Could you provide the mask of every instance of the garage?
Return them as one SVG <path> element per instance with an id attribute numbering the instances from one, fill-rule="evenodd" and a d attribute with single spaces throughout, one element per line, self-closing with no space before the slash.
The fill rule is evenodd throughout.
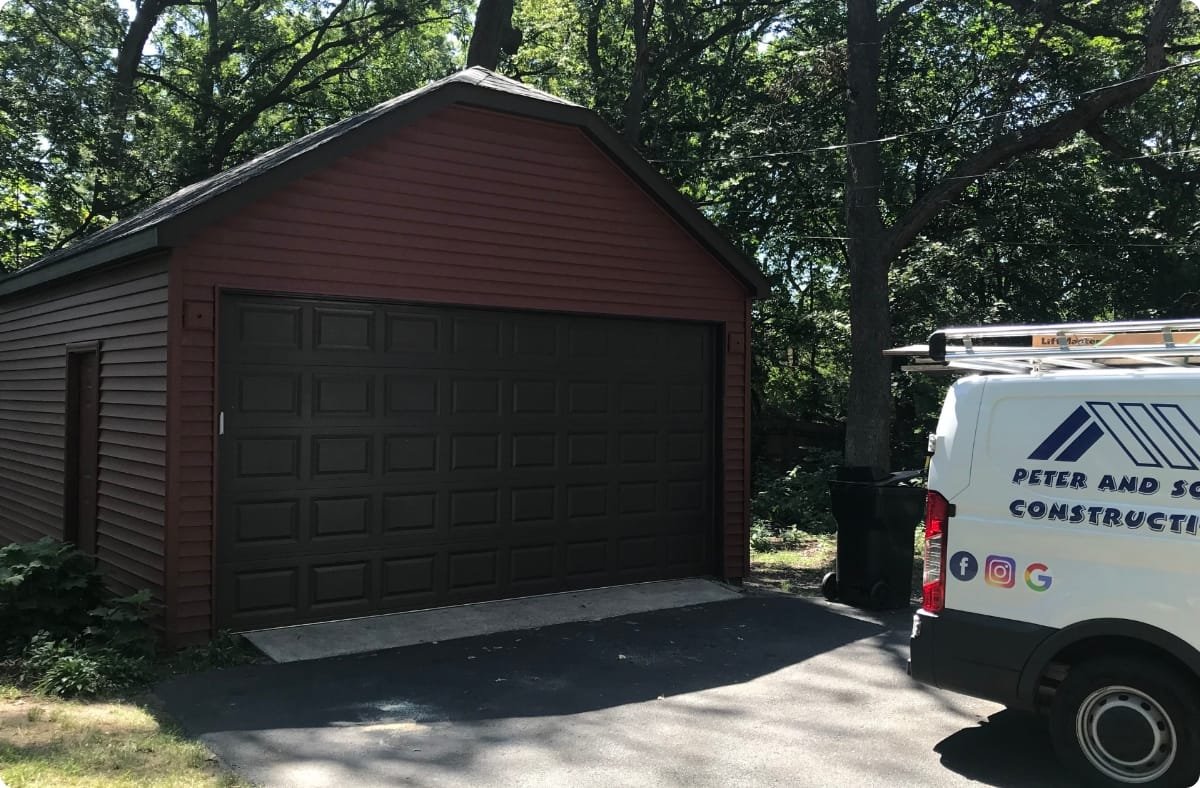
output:
<path id="1" fill-rule="evenodd" d="M 223 303 L 221 362 L 223 437 L 218 573 L 218 627 L 241 629 L 604 585 L 715 573 L 712 327 L 700 324 L 413 306 L 398 304 L 238 296 Z"/>
<path id="2" fill-rule="evenodd" d="M 245 630 L 660 579 L 710 575 L 736 584 L 749 568 L 749 318 L 753 300 L 769 294 L 768 280 L 691 203 L 592 111 L 477 67 L 395 98 L 190 186 L 0 282 L 0 385 L 17 404 L 1 412 L 0 493 L 0 543 L 50 536 L 83 544 L 118 591 L 149 589 L 161 606 L 161 625 L 170 644 L 202 643 L 220 630 Z"/>

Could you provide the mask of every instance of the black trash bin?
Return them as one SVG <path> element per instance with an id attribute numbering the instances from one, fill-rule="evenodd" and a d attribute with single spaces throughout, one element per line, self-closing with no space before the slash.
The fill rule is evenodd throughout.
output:
<path id="1" fill-rule="evenodd" d="M 925 492 L 924 488 L 898 485 L 919 475 L 921 471 L 904 471 L 890 474 L 873 468 L 846 467 L 839 469 L 837 478 L 829 483 L 833 516 L 838 524 L 836 571 L 826 576 L 822 584 L 822 592 L 827 599 L 875 609 L 891 609 L 908 607 L 911 601 L 915 528 L 924 516 Z"/>

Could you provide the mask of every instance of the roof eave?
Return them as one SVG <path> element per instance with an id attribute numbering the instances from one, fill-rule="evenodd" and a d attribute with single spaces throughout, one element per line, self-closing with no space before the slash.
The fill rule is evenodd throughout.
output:
<path id="1" fill-rule="evenodd" d="M 11 295 L 53 281 L 78 274 L 132 256 L 160 249 L 158 226 L 151 226 L 74 255 L 69 255 L 49 263 L 17 271 L 0 280 L 0 297 Z"/>

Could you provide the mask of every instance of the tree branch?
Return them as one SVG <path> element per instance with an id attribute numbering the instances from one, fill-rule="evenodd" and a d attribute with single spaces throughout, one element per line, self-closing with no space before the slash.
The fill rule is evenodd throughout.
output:
<path id="1" fill-rule="evenodd" d="M 191 93 L 157 73 L 141 71 L 139 70 L 136 76 L 142 81 L 159 85 L 182 100 L 192 104 L 197 107 L 203 107 L 207 104 L 196 95 Z"/>
<path id="2" fill-rule="evenodd" d="M 679 63 L 686 62 L 706 51 L 723 38 L 751 27 L 760 19 L 769 19 L 786 6 L 786 0 L 763 3 L 754 9 L 753 4 L 744 6 L 728 21 L 714 29 L 709 35 L 694 41 L 685 48 L 660 64 L 663 71 L 673 71 Z"/>
<path id="3" fill-rule="evenodd" d="M 907 14 L 926 0 L 899 0 L 883 14 L 879 21 L 879 28 L 881 37 L 886 36 L 897 23 Z"/>
<path id="4" fill-rule="evenodd" d="M 1176 170 L 1160 163 L 1156 160 L 1131 148 L 1104 129 L 1099 119 L 1085 127 L 1086 133 L 1105 149 L 1120 160 L 1129 161 L 1135 164 L 1146 173 L 1164 181 L 1173 182 L 1200 182 L 1200 167 L 1192 170 Z"/>
<path id="5" fill-rule="evenodd" d="M 293 51 L 310 37 L 316 36 L 317 41 L 310 45 L 310 51 L 330 29 L 348 4 L 349 0 L 342 0 L 330 10 L 328 16 L 317 25 L 308 29 L 288 42 L 274 47 L 263 52 L 246 67 L 245 72 L 248 78 L 266 70 L 273 64 L 278 56 Z M 230 51 L 239 52 L 243 49 L 236 46 Z"/>
<path id="6" fill-rule="evenodd" d="M 90 207 L 88 212 L 77 226 L 69 233 L 60 237 L 49 247 L 50 251 L 57 251 L 91 232 L 93 222 L 100 218 Z M 107 206 L 107 209 L 119 217 L 128 208 L 135 206 L 144 201 L 154 192 L 152 187 L 137 194 L 123 203 Z"/>
<path id="7" fill-rule="evenodd" d="M 1002 4 L 1007 6 L 1019 14 L 1036 13 L 1048 22 L 1054 22 L 1075 30 L 1091 38 L 1104 37 L 1131 43 L 1146 43 L 1148 38 L 1144 35 L 1125 30 L 1097 25 L 1069 16 L 1054 2 L 1046 2 L 1042 0 L 997 0 Z"/>
<path id="8" fill-rule="evenodd" d="M 1046 22 L 1054 22 L 1070 28 L 1091 38 L 1102 37 L 1109 38 L 1127 43 L 1135 43 L 1146 44 L 1147 36 L 1112 27 L 1095 24 L 1067 15 L 1055 3 L 1042 0 L 997 0 L 1019 13 L 1038 12 Z M 1166 52 L 1173 54 L 1200 51 L 1200 43 L 1170 45 L 1166 46 Z"/>
<path id="9" fill-rule="evenodd" d="M 405 15 L 375 12 L 335 23 L 335 17 L 349 5 L 349 0 L 342 0 L 320 25 L 299 37 L 297 41 L 311 40 L 305 53 L 295 60 L 282 75 L 273 78 L 270 89 L 254 99 L 250 106 L 217 134 L 209 150 L 206 174 L 222 169 L 237 140 L 254 126 L 264 112 L 319 87 L 321 82 L 331 77 L 357 68 L 369 52 L 364 49 L 341 63 L 326 69 L 305 82 L 299 82 L 306 69 L 319 61 L 322 56 L 333 51 L 365 46 L 375 38 L 405 27 L 432 22 L 435 18 L 426 18 L 415 22 Z M 364 30 L 353 30 L 351 25 L 373 19 L 379 20 Z M 331 31 L 337 32 L 330 38 Z"/>
<path id="10" fill-rule="evenodd" d="M 999 136 L 1003 128 L 1005 113 L 1009 111 L 1021 85 L 1021 76 L 1028 71 L 1036 51 L 1048 29 L 1049 25 L 1045 23 L 1039 25 L 1036 33 L 1028 44 L 1021 60 L 1012 72 L 1009 82 L 1001 94 L 1001 100 L 998 104 L 992 126 L 992 133 L 994 137 Z"/>
<path id="11" fill-rule="evenodd" d="M 1128 105 L 1144 94 L 1154 85 L 1166 63 L 1165 45 L 1173 22 L 1180 10 L 1181 0 L 1157 0 L 1151 14 L 1146 37 L 1148 42 L 1143 64 L 1135 76 L 1117 84 L 1091 92 L 1087 97 L 1054 119 L 1030 128 L 1021 133 L 1000 138 L 957 166 L 951 173 L 918 199 L 890 230 L 884 240 L 884 253 L 890 260 L 898 255 L 942 209 L 945 204 L 958 196 L 979 176 L 1010 160 L 1029 153 L 1053 147 L 1071 138 L 1097 120 L 1108 110 Z"/>
<path id="12" fill-rule="evenodd" d="M 46 18 L 42 10 L 37 4 L 32 3 L 28 5 L 41 24 L 43 29 L 71 54 L 76 63 L 85 73 L 89 73 L 93 70 L 94 66 L 88 63 L 81 53 L 65 40 L 54 23 Z"/>

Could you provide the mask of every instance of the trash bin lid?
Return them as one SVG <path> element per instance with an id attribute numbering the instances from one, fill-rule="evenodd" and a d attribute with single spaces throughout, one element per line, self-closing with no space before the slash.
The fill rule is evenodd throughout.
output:
<path id="1" fill-rule="evenodd" d="M 855 484 L 866 484 L 880 486 L 896 485 L 922 475 L 921 469 L 897 471 L 890 473 L 874 466 L 841 466 L 836 469 L 834 481 Z"/>

